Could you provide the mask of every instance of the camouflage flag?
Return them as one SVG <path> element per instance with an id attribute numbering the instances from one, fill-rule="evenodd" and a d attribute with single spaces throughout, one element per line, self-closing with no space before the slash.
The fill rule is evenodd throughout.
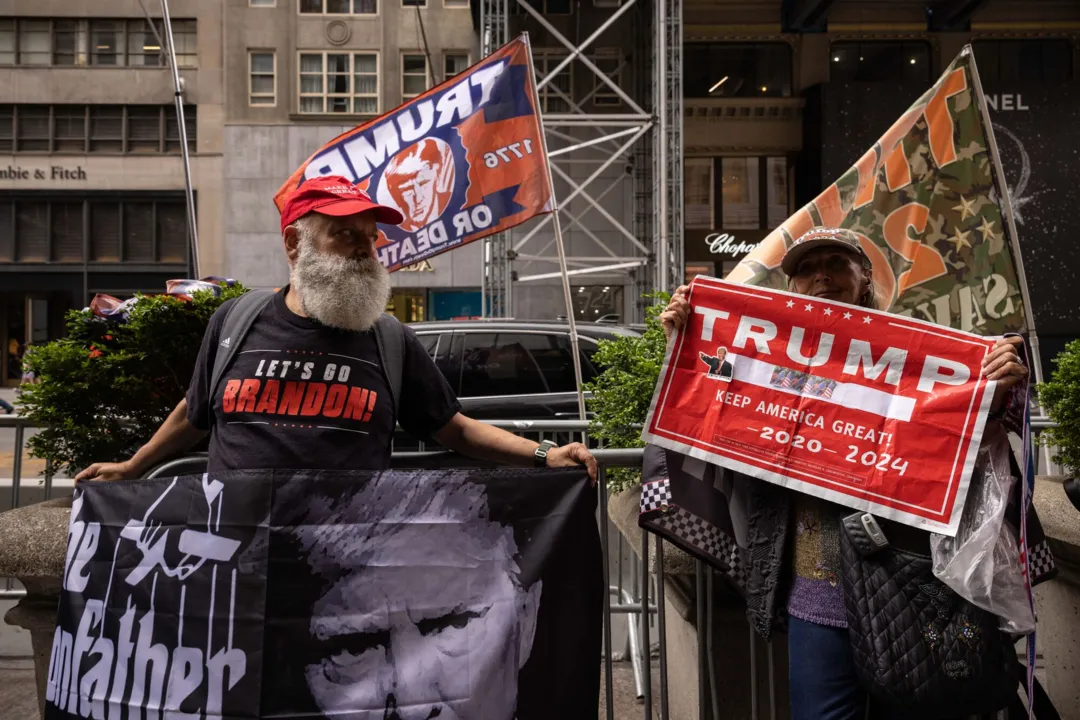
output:
<path id="1" fill-rule="evenodd" d="M 1026 296 L 1007 192 L 970 45 L 961 52 L 933 87 L 915 102 L 859 161 L 835 182 L 766 237 L 725 279 L 784 290 L 788 281 L 779 266 L 785 250 L 804 232 L 815 226 L 842 227 L 856 232 L 874 267 L 873 276 L 879 295 L 879 306 L 893 312 L 984 335 L 1029 331 Z"/>

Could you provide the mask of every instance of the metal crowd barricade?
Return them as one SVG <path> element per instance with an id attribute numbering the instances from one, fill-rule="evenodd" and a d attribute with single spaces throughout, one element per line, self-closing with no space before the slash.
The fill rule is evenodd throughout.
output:
<path id="1" fill-rule="evenodd" d="M 659 716 L 668 720 L 668 667 L 665 604 L 665 585 L 663 581 L 664 541 L 656 536 L 656 561 L 660 576 L 654 577 L 649 568 L 650 534 L 642 529 L 640 549 L 631 548 L 619 531 L 614 556 L 615 574 L 612 578 L 613 559 L 606 479 L 609 468 L 641 468 L 643 450 L 594 448 L 593 452 L 599 462 L 598 519 L 603 557 L 603 571 L 609 583 L 602 615 L 604 644 L 603 667 L 607 720 L 614 720 L 613 663 L 615 659 L 612 618 L 625 615 L 627 623 L 624 658 L 629 654 L 638 699 L 642 701 L 645 720 L 653 718 L 651 632 L 656 629 L 659 648 Z M 698 718 L 720 720 L 720 709 L 713 644 L 714 573 L 699 560 L 696 575 L 696 630 L 698 645 Z M 537 441 L 550 438 L 564 439 L 586 430 L 585 422 L 565 420 L 507 420 L 488 423 Z M 416 452 L 393 452 L 391 467 L 408 468 L 478 467 L 486 464 L 445 451 L 427 451 L 422 443 Z M 0 430 L 14 430 L 11 507 L 20 507 L 22 458 L 27 431 L 35 427 L 19 416 L 0 416 Z M 190 455 L 158 467 L 148 477 L 202 472 L 205 468 L 206 455 Z M 759 718 L 757 682 L 757 652 L 753 628 L 749 628 L 752 718 Z M 777 708 L 773 647 L 767 644 L 769 716 L 775 719 Z M 8 578 L 6 590 L 0 588 L 0 599 L 15 599 L 24 596 L 24 590 L 14 587 Z M 42 482 L 45 500 L 53 495 L 54 476 L 48 465 Z M 1037 432 L 1053 425 L 1047 418 L 1033 418 L 1033 430 Z M 1053 473 L 1056 467 L 1042 467 L 1042 473 Z M 637 557 L 626 561 L 628 547 Z"/>

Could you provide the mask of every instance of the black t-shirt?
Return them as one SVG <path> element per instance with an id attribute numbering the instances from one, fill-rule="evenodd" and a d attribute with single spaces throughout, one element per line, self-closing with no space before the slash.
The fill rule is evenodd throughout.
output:
<path id="1" fill-rule="evenodd" d="M 281 289 L 255 320 L 219 383 L 215 397 L 210 398 L 210 380 L 225 314 L 233 301 L 224 302 L 209 321 L 187 396 L 189 422 L 198 428 L 212 430 L 209 451 L 209 470 L 281 468 L 297 469 L 382 470 L 388 466 L 394 427 L 394 413 L 389 387 L 381 367 L 374 331 L 354 332 L 333 329 L 293 313 L 285 303 L 286 288 Z M 461 408 L 454 393 L 411 329 L 405 326 L 404 367 L 398 422 L 408 433 L 425 440 L 448 423 Z"/>

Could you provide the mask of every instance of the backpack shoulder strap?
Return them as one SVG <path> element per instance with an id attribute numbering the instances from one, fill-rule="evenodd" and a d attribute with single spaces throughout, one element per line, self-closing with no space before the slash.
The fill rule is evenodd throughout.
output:
<path id="1" fill-rule="evenodd" d="M 403 324 L 394 316 L 384 313 L 377 321 L 374 328 L 377 347 L 382 367 L 390 388 L 395 417 L 395 421 L 399 414 L 402 384 L 403 369 L 405 358 L 405 334 Z"/>
<path id="2" fill-rule="evenodd" d="M 215 397 L 215 392 L 221 378 L 249 330 L 255 319 L 273 298 L 275 292 L 266 290 L 251 290 L 236 299 L 227 311 L 220 333 L 209 386 L 210 398 Z"/>

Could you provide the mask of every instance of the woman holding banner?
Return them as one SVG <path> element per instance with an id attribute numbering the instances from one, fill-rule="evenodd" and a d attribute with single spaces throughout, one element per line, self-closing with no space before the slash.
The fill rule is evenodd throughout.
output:
<path id="1" fill-rule="evenodd" d="M 869 700 L 856 670 L 841 579 L 840 522 L 854 511 L 804 494 L 794 493 L 751 479 L 750 507 L 743 516 L 751 527 L 748 534 L 769 537 L 772 556 L 763 571 L 756 562 L 745 587 L 750 622 L 765 636 L 781 626 L 785 608 L 788 628 L 791 718 L 798 720 L 846 720 L 867 717 Z M 878 309 L 870 260 L 853 232 L 842 229 L 814 228 L 797 239 L 786 252 L 780 267 L 788 277 L 788 291 L 871 309 Z M 1029 376 L 1018 352 L 1023 342 L 1019 336 L 1002 338 L 983 362 L 983 376 L 998 382 L 986 435 L 991 436 L 991 424 L 1000 424 L 1004 409 L 1025 395 L 1008 392 Z M 670 342 L 675 330 L 684 328 L 690 315 L 689 287 L 680 287 L 660 317 Z M 919 530 L 891 524 L 887 535 L 898 546 Z M 900 717 L 874 700 L 872 717 Z M 912 541 L 926 545 L 926 532 Z"/>

